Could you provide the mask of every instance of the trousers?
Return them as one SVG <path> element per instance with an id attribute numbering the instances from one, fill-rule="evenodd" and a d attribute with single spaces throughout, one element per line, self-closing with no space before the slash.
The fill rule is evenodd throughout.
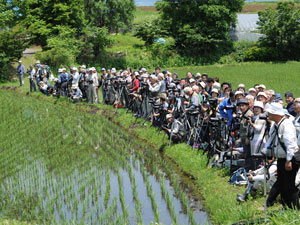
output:
<path id="1" fill-rule="evenodd" d="M 267 200 L 267 205 L 272 205 L 275 201 L 277 196 L 280 194 L 282 201 L 284 207 L 292 208 L 296 208 L 299 209 L 298 189 L 296 188 L 295 183 L 295 178 L 299 168 L 300 167 L 296 166 L 293 162 L 292 167 L 292 171 L 286 171 L 285 168 L 285 164 L 286 160 L 284 159 L 278 159 L 277 162 L 277 171 L 278 175 L 277 180 L 272 187 L 269 196 Z"/>

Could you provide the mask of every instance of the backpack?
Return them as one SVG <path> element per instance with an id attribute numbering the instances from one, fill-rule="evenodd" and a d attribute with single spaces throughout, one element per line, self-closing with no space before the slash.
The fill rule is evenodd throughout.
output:
<path id="1" fill-rule="evenodd" d="M 246 172 L 245 168 L 240 168 L 234 172 L 230 179 L 229 183 L 235 185 L 245 184 L 248 180 L 247 171 Z"/>

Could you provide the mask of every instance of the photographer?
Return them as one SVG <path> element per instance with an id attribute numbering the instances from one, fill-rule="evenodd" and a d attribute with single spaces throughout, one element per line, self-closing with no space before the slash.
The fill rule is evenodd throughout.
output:
<path id="1" fill-rule="evenodd" d="M 271 103 L 266 110 L 268 112 L 270 120 L 275 122 L 271 128 L 270 132 L 270 136 L 267 142 L 263 153 L 277 157 L 277 167 L 278 177 L 270 192 L 270 195 L 268 199 L 268 203 L 271 204 L 275 201 L 276 195 L 272 193 L 280 193 L 283 203 L 282 201 L 284 207 L 295 208 L 299 209 L 298 190 L 295 185 L 295 178 L 299 167 L 293 162 L 293 158 L 294 154 L 298 149 L 296 133 L 296 129 L 291 121 L 291 120 L 285 118 L 285 117 L 282 105 L 279 103 Z"/>
<path id="2" fill-rule="evenodd" d="M 86 79 L 88 84 L 87 93 L 87 102 L 91 104 L 95 103 L 96 101 L 96 91 L 94 83 L 93 69 L 92 68 L 88 68 L 90 69 L 87 69 L 86 74 L 87 72 L 87 77 Z"/>
<path id="3" fill-rule="evenodd" d="M 226 119 L 228 119 L 228 121 L 227 125 L 230 127 L 231 127 L 233 116 L 233 111 L 235 111 L 235 103 L 236 105 L 235 93 L 232 91 L 230 91 L 229 96 L 228 98 L 224 99 L 220 105 L 219 106 L 219 111 L 222 117 Z M 231 109 L 227 108 L 230 107 Z"/>
<path id="4" fill-rule="evenodd" d="M 27 71 L 27 72 L 29 75 L 28 77 L 30 85 L 30 91 L 31 93 L 33 88 L 34 92 L 36 92 L 36 86 L 34 81 L 34 77 L 36 72 L 32 65 L 30 65 L 30 67 Z"/>
<path id="5" fill-rule="evenodd" d="M 244 194 L 238 194 L 237 197 L 237 201 L 242 202 L 246 201 L 248 199 L 248 195 L 251 194 L 254 198 L 254 196 L 259 189 L 263 186 L 264 178 L 264 166 L 260 166 L 260 168 L 254 171 L 249 170 L 248 177 L 248 183 L 247 188 Z M 269 191 L 273 185 L 276 181 L 277 171 L 277 163 L 273 157 L 272 159 L 268 160 L 267 169 L 267 190 Z"/>
<path id="6" fill-rule="evenodd" d="M 149 87 L 150 95 L 151 98 L 156 98 L 158 96 L 160 89 L 160 84 L 158 83 L 158 79 L 155 75 L 151 75 L 150 78 L 150 80 L 147 80 L 147 83 Z"/>
<path id="7" fill-rule="evenodd" d="M 82 100 L 82 93 L 80 89 L 77 87 L 79 86 L 73 85 L 71 89 L 72 89 L 72 93 L 70 95 L 70 100 L 73 104 L 74 103 L 78 102 Z"/>
<path id="8" fill-rule="evenodd" d="M 241 113 L 240 130 L 240 137 L 242 145 L 244 151 L 245 167 L 246 171 L 248 171 L 250 169 L 254 170 L 254 161 L 251 156 L 249 128 L 250 123 L 248 122 L 252 119 L 251 118 L 253 115 L 252 111 L 249 108 L 249 104 L 247 100 L 245 99 L 240 99 L 239 101 L 238 99 L 237 105 L 242 114 Z"/>
<path id="9" fill-rule="evenodd" d="M 259 117 L 264 115 L 263 114 L 264 107 L 263 103 L 259 101 L 255 101 L 253 110 L 254 112 L 254 116 L 249 121 L 251 128 L 250 127 L 251 133 L 250 143 L 251 149 L 251 155 L 259 154 L 262 149 L 264 149 L 266 141 L 268 134 L 266 130 L 266 126 L 268 122 L 266 119 L 262 119 Z"/>
<path id="10" fill-rule="evenodd" d="M 184 126 L 179 120 L 175 119 L 174 119 L 172 114 L 167 114 L 166 117 L 168 123 L 168 127 L 163 127 L 167 134 L 168 134 L 169 138 L 172 142 L 176 144 L 177 143 L 184 141 L 186 134 L 186 132 Z"/>

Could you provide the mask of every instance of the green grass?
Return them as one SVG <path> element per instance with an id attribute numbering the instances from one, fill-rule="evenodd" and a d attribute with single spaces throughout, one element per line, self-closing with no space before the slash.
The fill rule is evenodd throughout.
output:
<path id="1" fill-rule="evenodd" d="M 147 11 L 142 9 L 138 7 L 135 13 L 135 17 L 133 23 L 134 25 L 138 25 L 143 23 L 144 22 L 149 22 L 157 18 L 158 16 L 158 12 L 156 11 Z"/>
<path id="2" fill-rule="evenodd" d="M 220 82 L 224 82 L 224 81 L 232 83 L 233 88 L 237 88 L 238 84 L 243 83 L 246 85 L 246 90 L 256 84 L 265 84 L 267 89 L 272 89 L 276 92 L 283 94 L 287 91 L 292 91 L 296 97 L 300 96 L 300 87 L 298 81 L 300 77 L 299 73 L 300 69 L 300 62 L 274 63 L 252 62 L 244 63 L 228 65 L 213 65 L 209 66 L 189 67 L 185 67 L 169 68 L 168 70 L 172 72 L 177 72 L 181 77 L 185 77 L 187 71 L 189 71 L 195 74 L 198 72 L 203 73 L 207 73 L 211 77 L 220 77 Z"/>

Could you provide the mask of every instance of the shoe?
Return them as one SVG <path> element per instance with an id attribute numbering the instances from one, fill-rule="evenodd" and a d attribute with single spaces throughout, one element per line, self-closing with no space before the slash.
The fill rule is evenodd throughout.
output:
<path id="1" fill-rule="evenodd" d="M 237 194 L 237 197 L 242 197 L 244 195 L 242 194 Z"/>
<path id="2" fill-rule="evenodd" d="M 243 194 L 245 195 L 239 196 L 237 197 L 237 201 L 240 202 L 245 202 L 247 199 L 247 195 Z"/>

